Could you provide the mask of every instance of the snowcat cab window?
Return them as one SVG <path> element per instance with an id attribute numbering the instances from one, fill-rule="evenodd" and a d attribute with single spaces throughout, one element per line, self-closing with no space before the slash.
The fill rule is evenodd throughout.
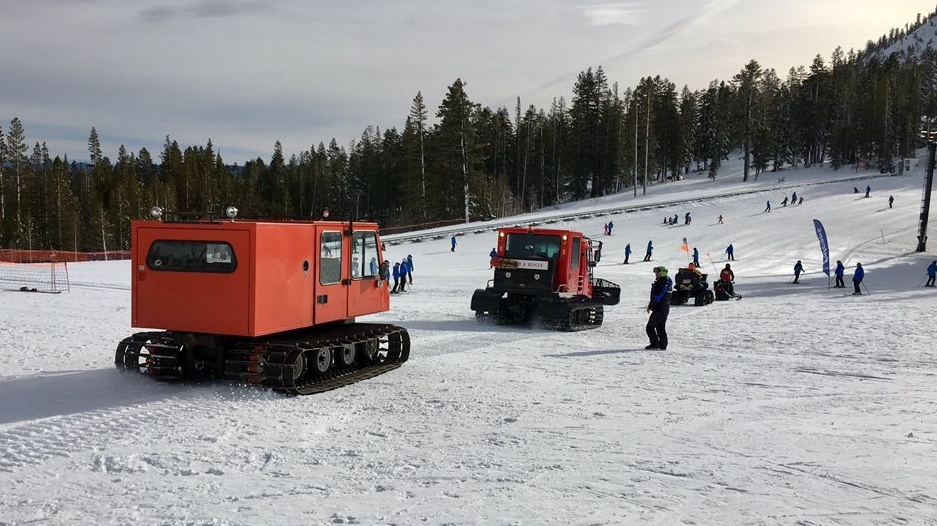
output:
<path id="1" fill-rule="evenodd" d="M 320 240 L 320 252 L 319 281 L 321 285 L 335 284 L 341 282 L 342 254 L 342 234 L 339 232 L 322 232 Z"/>
<path id="2" fill-rule="evenodd" d="M 542 259 L 547 260 L 556 257 L 560 251 L 560 240 L 559 236 L 555 236 L 534 234 L 507 234 L 506 239 L 505 258 L 514 259 Z"/>
<path id="3" fill-rule="evenodd" d="M 377 276 L 379 269 L 376 232 L 372 231 L 356 231 L 353 235 L 353 267 L 352 276 L 355 278 L 363 277 L 368 278 Z"/>
<path id="4" fill-rule="evenodd" d="M 576 237 L 573 240 L 571 255 L 571 269 L 578 269 L 580 261 L 580 250 L 581 238 Z"/>
<path id="5" fill-rule="evenodd" d="M 146 258 L 147 267 L 152 270 L 162 271 L 233 273 L 237 267 L 237 261 L 231 245 L 225 242 L 157 240 L 151 245 Z"/>

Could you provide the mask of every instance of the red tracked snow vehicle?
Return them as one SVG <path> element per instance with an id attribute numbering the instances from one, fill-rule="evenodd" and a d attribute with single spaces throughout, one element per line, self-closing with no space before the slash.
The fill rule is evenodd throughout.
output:
<path id="1" fill-rule="evenodd" d="M 392 370 L 408 359 L 410 344 L 407 330 L 394 325 L 355 323 L 356 317 L 390 310 L 389 290 L 372 264 L 383 260 L 377 224 L 364 222 L 239 220 L 236 209 L 229 207 L 226 219 L 161 220 L 161 210 L 154 208 L 154 219 L 131 222 L 132 271 L 131 306 L 132 327 L 157 328 L 161 330 L 134 334 L 119 343 L 115 357 L 117 369 L 135 371 L 163 380 L 223 378 L 264 386 L 292 394 L 311 394 L 339 387 Z"/>
<path id="2" fill-rule="evenodd" d="M 592 240 L 578 231 L 515 227 L 498 229 L 497 256 L 493 258 L 494 276 L 485 289 L 477 289 L 472 297 L 471 308 L 479 318 L 489 318 L 504 324 L 522 323 L 536 315 L 546 327 L 560 330 L 573 331 L 599 327 L 603 323 L 604 305 L 617 305 L 620 298 L 620 286 L 606 280 L 593 277 L 592 271 L 600 256 L 600 246 L 593 247 Z"/>

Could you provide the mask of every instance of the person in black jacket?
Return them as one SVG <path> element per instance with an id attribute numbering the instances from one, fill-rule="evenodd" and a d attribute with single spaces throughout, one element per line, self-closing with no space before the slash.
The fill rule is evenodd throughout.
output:
<path id="1" fill-rule="evenodd" d="M 650 315 L 645 329 L 651 343 L 644 348 L 650 350 L 655 349 L 666 350 L 668 343 L 668 339 L 666 331 L 666 322 L 669 314 L 670 300 L 673 283 L 669 277 L 667 267 L 654 267 L 655 280 L 651 287 L 650 298 L 647 311 Z"/>

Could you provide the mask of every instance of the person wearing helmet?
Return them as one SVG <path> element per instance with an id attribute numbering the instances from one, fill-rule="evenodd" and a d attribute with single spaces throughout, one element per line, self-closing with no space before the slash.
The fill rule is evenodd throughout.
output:
<path id="1" fill-rule="evenodd" d="M 734 296 L 734 272 L 732 271 L 729 263 L 726 263 L 724 268 L 720 274 L 720 278 L 726 291 L 730 296 Z"/>
<path id="2" fill-rule="evenodd" d="M 670 298 L 673 285 L 672 281 L 669 277 L 667 268 L 662 266 L 654 267 L 655 280 L 651 287 L 650 298 L 647 311 L 650 315 L 646 327 L 646 332 L 651 343 L 644 348 L 650 350 L 655 349 L 666 350 L 668 343 L 668 339 L 666 331 L 666 322 L 669 314 Z"/>

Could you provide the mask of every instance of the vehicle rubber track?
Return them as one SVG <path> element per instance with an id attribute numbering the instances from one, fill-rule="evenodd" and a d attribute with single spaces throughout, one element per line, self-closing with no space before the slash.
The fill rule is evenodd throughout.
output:
<path id="1" fill-rule="evenodd" d="M 317 331 L 314 337 L 273 340 L 261 344 L 249 342 L 239 343 L 228 353 L 225 362 L 225 377 L 250 383 L 258 383 L 289 394 L 305 395 L 323 392 L 376 376 L 397 368 L 409 358 L 410 343 L 408 332 L 402 327 L 380 324 L 347 324 L 333 327 L 323 332 Z"/>
<path id="2" fill-rule="evenodd" d="M 591 302 L 585 303 L 570 303 L 566 305 L 565 317 L 557 317 L 545 315 L 538 315 L 534 316 L 529 313 L 524 316 L 517 316 L 506 309 L 500 312 L 488 313 L 476 312 L 476 317 L 479 321 L 495 323 L 501 325 L 514 325 L 529 322 L 536 318 L 542 327 L 551 330 L 573 332 L 598 328 L 602 325 L 604 318 L 604 305 Z"/>
<path id="3" fill-rule="evenodd" d="M 331 326 L 275 339 L 242 341 L 229 346 L 223 353 L 223 363 L 210 365 L 191 359 L 182 346 L 175 343 L 170 332 L 155 332 L 139 333 L 125 339 L 118 345 L 115 362 L 118 369 L 139 372 L 161 380 L 177 380 L 207 376 L 217 376 L 250 384 L 262 386 L 293 395 L 307 395 L 326 391 L 380 375 L 398 367 L 409 358 L 410 340 L 405 328 L 386 324 L 363 324 L 355 323 Z"/>
<path id="4" fill-rule="evenodd" d="M 588 303 L 581 304 L 570 304 L 566 319 L 557 319 L 543 318 L 542 321 L 543 326 L 550 329 L 569 332 L 579 331 L 598 328 L 602 325 L 604 317 L 604 306 L 600 304 Z"/>

